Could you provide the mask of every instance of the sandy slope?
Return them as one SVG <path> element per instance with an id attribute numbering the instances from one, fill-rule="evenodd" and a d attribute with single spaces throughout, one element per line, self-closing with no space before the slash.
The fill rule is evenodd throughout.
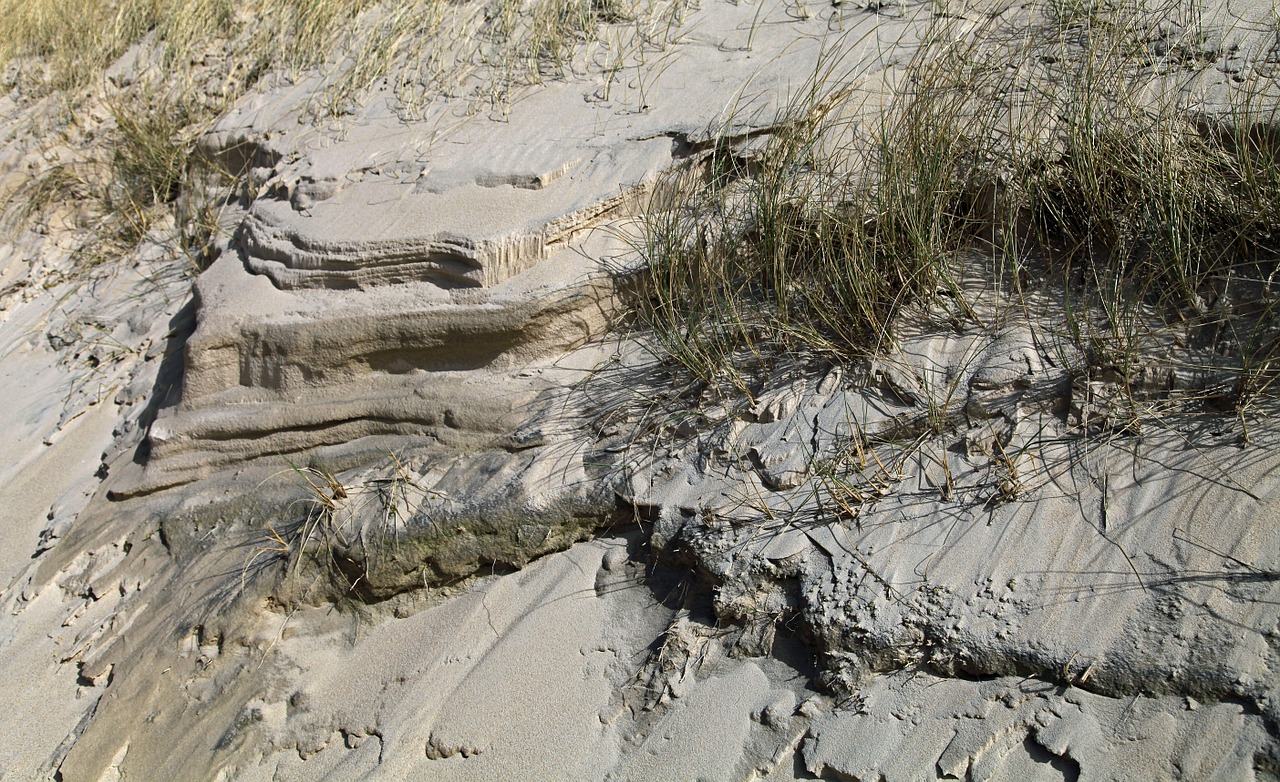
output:
<path id="1" fill-rule="evenodd" d="M 822 43 L 844 34 L 874 73 L 901 62 L 880 52 L 917 34 L 928 13 L 877 14 L 858 9 L 708 3 L 690 12 L 685 37 L 609 99 L 592 70 L 533 89 L 497 118 L 445 100 L 411 123 L 374 98 L 336 129 L 297 121 L 314 82 L 266 85 L 225 118 L 205 142 L 213 153 L 258 155 L 256 202 L 231 210 L 244 227 L 194 285 L 165 243 L 147 243 L 118 268 L 71 276 L 67 248 L 30 232 L 5 249 L 0 335 L 0 516 L 8 544 L 0 558 L 0 767 L 6 780 L 224 779 L 228 780 L 1253 779 L 1277 776 L 1280 714 L 1276 436 L 1262 428 L 1246 448 L 1228 422 L 1168 423 L 1135 436 L 1080 438 L 1043 322 L 1009 320 L 1002 329 L 920 334 L 862 376 L 802 368 L 769 380 L 755 404 L 735 410 L 683 396 L 632 342 L 601 340 L 624 245 L 617 236 L 667 168 L 697 161 L 734 105 L 728 136 L 745 154 L 817 62 Z M 819 457 L 846 458 L 854 419 L 877 439 L 890 469 L 867 467 L 856 510 L 833 518 Z M 903 422 L 936 407 L 962 423 L 932 435 L 903 434 Z M 993 436 L 1020 461 L 995 458 Z"/>

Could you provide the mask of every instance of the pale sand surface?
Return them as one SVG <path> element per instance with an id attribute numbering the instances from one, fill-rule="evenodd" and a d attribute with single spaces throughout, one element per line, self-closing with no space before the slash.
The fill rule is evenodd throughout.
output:
<path id="1" fill-rule="evenodd" d="M 0 559 L 0 777 L 6 780 L 327 780 L 1266 779 L 1280 774 L 1280 548 L 1276 532 L 1280 436 L 1264 423 L 1245 448 L 1228 421 L 1150 427 L 1139 437 L 1081 438 L 1069 422 L 1074 397 L 1041 321 L 1010 315 L 1000 328 L 910 334 L 862 380 L 834 372 L 779 374 L 747 410 L 689 410 L 633 340 L 605 337 L 618 270 L 634 263 L 622 235 L 666 169 L 698 159 L 722 130 L 744 156 L 815 67 L 822 47 L 845 35 L 873 105 L 930 17 L 924 7 L 879 14 L 858 8 L 707 3 L 690 11 L 685 35 L 605 100 L 593 70 L 531 89 L 498 117 L 462 99 L 441 100 L 412 122 L 372 97 L 333 127 L 298 121 L 316 82 L 266 83 L 225 116 L 202 143 L 225 156 L 246 141 L 272 162 L 253 173 L 258 200 L 229 207 L 221 255 L 193 284 L 164 244 L 144 244 L 116 273 L 66 281 L 71 255 L 53 239 L 28 233 L 0 255 L 0 519 L 6 544 Z M 955 408 L 958 430 L 914 450 L 855 513 L 833 519 L 815 463 L 848 445 L 854 421 L 892 451 L 903 419 L 928 401 Z M 1028 456 L 1002 494 L 991 441 Z M 1257 42 L 1241 23 L 1222 63 Z M 35 159 L 15 141 L 6 176 Z"/>

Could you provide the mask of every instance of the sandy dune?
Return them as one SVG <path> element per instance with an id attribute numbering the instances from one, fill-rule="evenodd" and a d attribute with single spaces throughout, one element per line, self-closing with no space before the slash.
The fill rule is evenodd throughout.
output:
<path id="1" fill-rule="evenodd" d="M 617 325 L 639 267 L 636 228 L 681 172 L 711 178 L 708 161 L 728 149 L 747 166 L 764 142 L 795 127 L 786 110 L 824 68 L 847 80 L 852 117 L 885 101 L 943 6 L 711 2 L 689 7 L 648 59 L 602 69 L 596 45 L 579 41 L 577 67 L 521 91 L 499 111 L 463 89 L 407 113 L 387 94 L 372 90 L 338 120 L 312 116 L 321 76 L 264 79 L 199 141 L 202 152 L 244 173 L 211 264 L 196 275 L 158 228 L 117 264 L 81 274 L 57 231 L 20 231 L 0 245 L 0 516 L 9 544 L 0 560 L 1 779 L 10 780 L 918 780 L 1271 779 L 1280 774 L 1280 548 L 1276 532 L 1280 436 L 1264 418 L 1243 438 L 1234 419 L 1204 417 L 1090 431 L 1108 412 L 1105 390 L 1073 382 L 1053 300 L 1015 307 L 972 290 L 989 324 L 909 329 L 877 360 L 858 367 L 785 360 L 738 406 L 680 384 L 639 337 Z M 1239 69 L 1274 62 L 1265 6 L 1204 9 L 1218 42 L 1205 82 L 1228 92 Z M 4 98 L 2 183 L 41 161 L 22 134 L 47 106 Z M 956 17 L 973 23 L 1032 11 L 967 7 Z"/>

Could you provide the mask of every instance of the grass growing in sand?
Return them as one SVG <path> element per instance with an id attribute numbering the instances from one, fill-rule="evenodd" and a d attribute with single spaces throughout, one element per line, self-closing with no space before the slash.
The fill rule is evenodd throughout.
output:
<path id="1" fill-rule="evenodd" d="M 634 2 L 586 0 L 502 0 L 498 2 L 327 0 L 0 0 L 0 89 L 36 118 L 25 133 L 42 138 L 43 159 L 35 175 L 0 185 L 6 228 L 12 232 L 34 225 L 44 232 L 69 230 L 80 235 L 81 268 L 119 258 L 170 217 L 175 226 L 159 241 L 179 244 L 199 268 L 209 236 L 216 232 L 218 197 L 229 198 L 237 171 L 226 171 L 197 152 L 197 139 L 240 97 L 263 81 L 317 80 L 303 118 L 319 124 L 347 116 L 373 88 L 388 89 L 394 109 L 407 119 L 419 116 L 435 98 L 469 99 L 474 109 L 502 113 L 523 87 L 639 59 L 667 45 L 682 20 L 685 0 L 638 0 Z"/>
<path id="2" fill-rule="evenodd" d="M 936 17 L 905 68 L 889 72 L 885 101 L 854 100 L 855 70 L 832 55 L 795 101 L 764 150 L 739 149 L 727 141 L 659 192 L 638 244 L 650 263 L 639 311 L 665 354 L 699 380 L 748 386 L 747 375 L 785 351 L 798 348 L 845 360 L 885 353 L 907 322 L 991 325 L 1013 309 L 1048 308 L 1076 354 L 1062 357 L 1084 379 L 1107 383 L 1130 412 L 1172 398 L 1240 416 L 1274 392 L 1280 337 L 1273 278 L 1280 255 L 1280 123 L 1275 65 L 1262 56 L 1229 79 L 1222 71 L 1223 56 L 1196 9 L 1185 4 L 1156 8 L 1123 3 L 1066 3 L 1056 0 L 1026 8 L 969 7 Z"/>

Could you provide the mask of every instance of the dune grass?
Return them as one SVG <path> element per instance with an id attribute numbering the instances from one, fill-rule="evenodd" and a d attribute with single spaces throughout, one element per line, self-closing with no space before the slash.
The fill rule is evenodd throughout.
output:
<path id="1" fill-rule="evenodd" d="M 1041 323 L 1057 323 L 1076 353 L 1065 358 L 1076 374 L 1111 383 L 1130 406 L 1159 395 L 1238 414 L 1274 391 L 1280 333 L 1272 282 L 1280 255 L 1280 123 L 1276 72 L 1261 66 L 1228 82 L 1199 17 L 1186 8 L 1053 0 L 1012 13 L 993 7 L 937 16 L 905 67 L 889 74 L 883 102 L 848 88 L 857 74 L 833 54 L 792 104 L 764 151 L 744 151 L 726 142 L 661 189 L 637 243 L 650 264 L 637 309 L 664 354 L 698 380 L 746 386 L 753 369 L 800 350 L 845 361 L 884 353 L 905 321 L 940 317 L 946 328 L 989 325 L 994 315 L 976 303 L 994 291 L 1007 309 L 1028 308 L 1035 293 L 1055 303 L 1054 310 L 1036 313 Z"/>
<path id="2" fill-rule="evenodd" d="M 268 73 L 292 79 L 316 71 L 324 78 L 317 93 L 317 116 L 342 114 L 367 89 L 386 78 L 404 108 L 431 97 L 469 91 L 478 97 L 507 96 L 511 89 L 566 75 L 588 63 L 576 61 L 582 44 L 609 38 L 625 49 L 660 48 L 669 43 L 685 0 L 500 0 L 492 2 L 349 0 L 0 0 L 0 88 L 15 89 L 24 97 L 59 93 L 73 106 L 83 97 L 80 92 L 147 76 L 164 79 L 171 96 L 218 101 L 224 106 Z M 102 77 L 128 53 L 139 45 L 137 74 L 127 75 L 127 66 L 104 86 Z"/>
<path id="3" fill-rule="evenodd" d="M 28 133 L 44 140 L 45 164 L 32 176 L 0 188 L 5 227 L 12 233 L 37 224 L 42 231 L 67 230 L 80 234 L 79 269 L 118 259 L 169 217 L 177 226 L 163 241 L 176 243 L 200 267 L 204 243 L 213 233 L 218 199 L 200 191 L 216 181 L 230 198 L 237 173 L 195 154 L 198 139 L 237 99 L 263 81 L 317 80 L 302 119 L 323 125 L 353 113 L 372 89 L 389 90 L 393 107 L 406 119 L 418 118 L 438 97 L 461 98 L 500 115 L 522 89 L 548 79 L 565 78 L 666 45 L 674 29 L 669 18 L 684 7 L 683 0 L 502 0 L 496 3 L 412 0 L 0 0 L 0 88 L 34 116 Z M 607 36 L 611 56 L 587 51 Z"/>
<path id="4" fill-rule="evenodd" d="M 243 72 L 245 82 L 273 67 L 286 68 L 294 72 L 319 64 L 332 52 L 337 39 L 360 12 L 374 5 L 373 0 L 251 0 L 247 3 L 228 0 L 2 0 L 0 10 L 7 22 L 0 34 L 0 63 L 7 69 L 6 82 L 37 93 L 59 91 L 73 97 L 80 90 L 93 86 L 113 63 L 135 45 L 147 39 L 160 50 L 159 64 L 171 80 L 194 74 L 207 56 L 233 59 L 231 70 Z"/>
<path id="5" fill-rule="evenodd" d="M 228 106 L 268 72 L 294 76 L 323 62 L 340 42 L 340 34 L 369 3 L 361 0 L 261 0 L 247 4 L 218 0 L 0 0 L 0 84 L 19 106 L 29 107 L 33 119 L 26 132 L 41 139 L 47 165 L 3 194 L 7 230 L 14 232 L 39 224 L 42 230 L 69 231 L 77 236 L 76 267 L 80 271 L 119 259 L 168 217 L 184 224 L 196 216 L 183 210 L 192 200 L 179 198 L 190 181 L 208 181 L 213 163 L 193 155 L 197 139 Z M 168 240 L 195 258 L 208 231 L 174 230 Z"/>

